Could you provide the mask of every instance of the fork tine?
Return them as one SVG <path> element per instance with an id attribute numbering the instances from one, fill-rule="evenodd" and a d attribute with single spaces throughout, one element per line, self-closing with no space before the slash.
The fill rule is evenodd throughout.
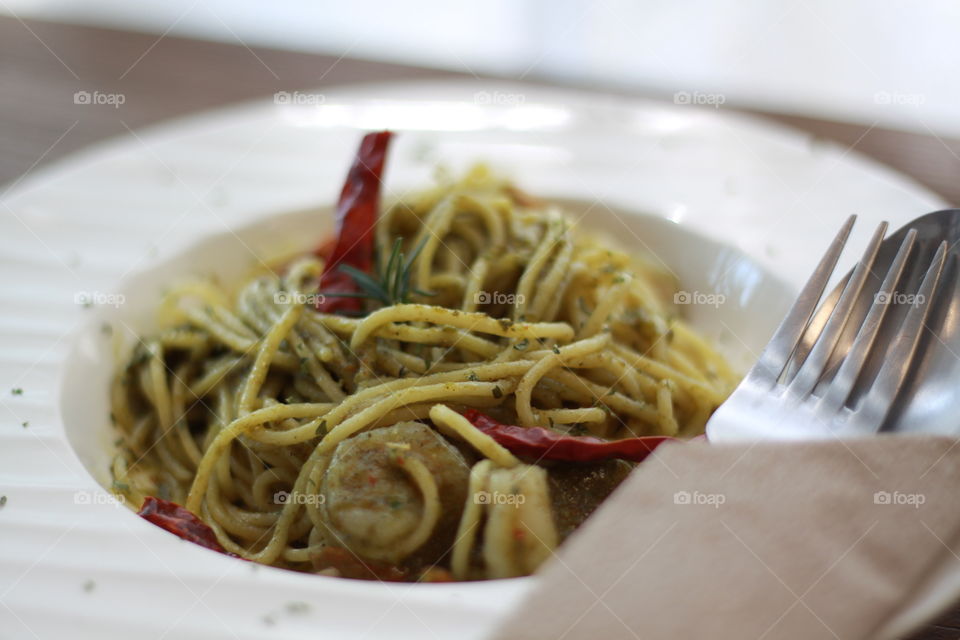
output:
<path id="1" fill-rule="evenodd" d="M 745 377 L 749 380 L 761 384 L 767 384 L 772 387 L 776 383 L 807 327 L 848 238 L 856 217 L 852 215 L 847 220 L 821 260 L 814 272 L 803 288 L 798 298 L 764 349 L 758 361 Z"/>
<path id="2" fill-rule="evenodd" d="M 823 374 L 826 365 L 835 348 L 840 335 L 852 315 L 853 309 L 874 263 L 887 229 L 887 222 L 882 222 L 877 228 L 868 246 L 847 282 L 838 301 L 831 311 L 828 319 L 817 337 L 811 350 L 787 387 L 788 396 L 801 400 L 810 394 Z"/>
<path id="3" fill-rule="evenodd" d="M 857 334 L 838 371 L 817 406 L 817 412 L 823 415 L 831 415 L 837 412 L 846 402 L 870 352 L 889 305 L 883 304 L 873 304 L 858 330 Z M 876 296 L 891 297 L 902 274 L 908 257 L 915 243 L 917 232 L 912 228 L 906 235 L 900 246 L 893 262 L 887 272 Z"/>
<path id="4" fill-rule="evenodd" d="M 848 424 L 849 428 L 862 431 L 866 429 L 879 430 L 905 380 L 925 326 L 925 322 L 937 290 L 944 265 L 947 251 L 947 242 L 942 242 L 924 276 L 913 306 L 902 323 L 879 371 L 869 390 L 853 414 Z"/>

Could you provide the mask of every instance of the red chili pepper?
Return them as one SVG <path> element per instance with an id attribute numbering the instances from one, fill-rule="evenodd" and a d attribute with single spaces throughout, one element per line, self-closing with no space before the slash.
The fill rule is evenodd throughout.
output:
<path id="1" fill-rule="evenodd" d="M 577 462 L 593 462 L 616 458 L 637 462 L 641 462 L 658 446 L 664 442 L 675 439 L 668 436 L 644 436 L 608 441 L 589 436 L 575 436 L 563 435 L 548 429 L 537 427 L 524 427 L 502 424 L 474 409 L 469 409 L 462 414 L 477 428 L 488 435 L 511 452 L 529 458 Z"/>
<path id="2" fill-rule="evenodd" d="M 380 196 L 381 177 L 388 146 L 392 133 L 388 131 L 365 134 L 340 194 L 336 215 L 336 236 L 332 248 L 326 243 L 317 251 L 327 260 L 321 277 L 319 291 L 324 294 L 352 294 L 360 292 L 352 276 L 337 269 L 340 264 L 348 265 L 366 273 L 372 269 L 374 246 L 374 229 L 377 220 Z M 330 313 L 338 311 L 356 312 L 362 310 L 362 299 L 328 295 L 317 302 L 316 310 Z"/>
<path id="3" fill-rule="evenodd" d="M 212 529 L 191 512 L 175 503 L 151 496 L 147 496 L 138 514 L 150 522 L 184 539 L 210 549 L 236 557 L 236 555 L 228 552 L 220 545 Z"/>

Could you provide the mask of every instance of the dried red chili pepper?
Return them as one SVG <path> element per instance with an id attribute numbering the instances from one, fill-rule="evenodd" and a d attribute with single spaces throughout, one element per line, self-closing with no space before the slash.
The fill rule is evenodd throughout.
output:
<path id="1" fill-rule="evenodd" d="M 147 496 L 138 514 L 148 521 L 184 539 L 210 549 L 236 557 L 236 554 L 229 553 L 221 546 L 212 529 L 191 512 L 175 503 L 151 496 Z"/>
<path id="2" fill-rule="evenodd" d="M 539 427 L 523 427 L 512 425 L 504 425 L 474 409 L 469 409 L 462 414 L 477 428 L 488 435 L 512 453 L 529 458 L 577 462 L 593 462 L 616 458 L 637 462 L 644 460 L 655 448 L 664 442 L 675 439 L 668 436 L 643 436 L 609 441 L 589 436 L 572 436 L 560 434 L 551 430 Z"/>
<path id="3" fill-rule="evenodd" d="M 337 269 L 340 264 L 348 265 L 367 273 L 372 269 L 374 246 L 374 230 L 378 215 L 382 170 L 392 132 L 387 131 L 365 134 L 341 192 L 336 212 L 336 236 L 331 248 L 327 242 L 317 251 L 327 261 L 320 279 L 319 291 L 324 294 L 355 294 L 360 291 L 353 277 Z M 356 312 L 362 310 L 363 300 L 359 298 L 326 295 L 316 303 L 316 310 L 331 313 L 339 311 Z"/>

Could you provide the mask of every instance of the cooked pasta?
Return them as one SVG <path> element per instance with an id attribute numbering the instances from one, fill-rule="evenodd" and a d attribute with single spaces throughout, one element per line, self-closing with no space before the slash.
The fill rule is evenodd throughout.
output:
<path id="1" fill-rule="evenodd" d="M 392 285 L 409 278 L 407 299 L 365 303 L 357 315 L 316 310 L 325 258 L 310 252 L 251 278 L 234 291 L 203 279 L 179 284 L 167 293 L 158 309 L 159 332 L 142 337 L 112 387 L 113 415 L 122 440 L 113 468 L 116 487 L 138 506 L 150 495 L 181 504 L 210 526 L 223 549 L 259 563 L 323 574 L 412 580 L 500 578 L 530 574 L 632 468 L 624 460 L 560 460 L 514 449 L 467 418 L 472 408 L 492 421 L 584 442 L 587 435 L 606 441 L 657 435 L 687 438 L 702 433 L 707 420 L 738 380 L 719 354 L 674 312 L 672 298 L 676 282 L 652 261 L 578 230 L 570 214 L 527 196 L 481 167 L 384 209 L 374 230 L 381 263 L 390 255 Z"/>

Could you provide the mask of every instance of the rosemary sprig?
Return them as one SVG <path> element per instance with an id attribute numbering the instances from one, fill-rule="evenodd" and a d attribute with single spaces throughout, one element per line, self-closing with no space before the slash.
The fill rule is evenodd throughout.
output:
<path id="1" fill-rule="evenodd" d="M 343 297 L 362 298 L 376 301 L 385 306 L 408 303 L 410 293 L 431 297 L 437 294 L 410 287 L 413 263 L 423 248 L 426 238 L 420 242 L 409 256 L 405 256 L 402 250 L 402 238 L 396 237 L 389 258 L 385 266 L 381 262 L 377 251 L 373 274 L 366 273 L 349 265 L 341 264 L 337 268 L 351 277 L 361 292 L 355 293 L 335 293 L 325 294 L 334 297 Z"/>

